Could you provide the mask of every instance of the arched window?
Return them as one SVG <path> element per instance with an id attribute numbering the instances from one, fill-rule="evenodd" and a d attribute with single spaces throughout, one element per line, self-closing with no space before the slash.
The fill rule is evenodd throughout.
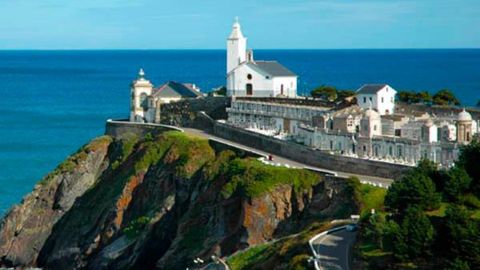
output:
<path id="1" fill-rule="evenodd" d="M 148 104 L 147 95 L 144 93 L 143 92 L 140 96 L 139 102 L 140 108 L 141 106 L 144 110 L 148 110 Z"/>
<path id="2" fill-rule="evenodd" d="M 248 80 L 251 80 L 252 79 L 252 75 L 250 74 L 248 74 L 247 77 Z"/>

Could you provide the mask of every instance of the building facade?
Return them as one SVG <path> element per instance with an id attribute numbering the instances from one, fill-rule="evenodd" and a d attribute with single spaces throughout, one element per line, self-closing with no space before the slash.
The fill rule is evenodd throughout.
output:
<path id="1" fill-rule="evenodd" d="M 296 97 L 297 93 L 297 75 L 276 61 L 262 61 L 254 59 L 253 50 L 247 50 L 247 39 L 242 32 L 238 19 L 233 25 L 231 33 L 227 40 L 227 80 L 226 84 L 227 92 L 227 96 L 273 97 Z"/>
<path id="2" fill-rule="evenodd" d="M 138 78 L 132 82 L 131 87 L 130 115 L 129 119 L 131 122 L 154 123 L 160 123 L 161 104 L 179 101 L 179 100 L 193 98 L 200 98 L 204 96 L 194 84 L 181 83 L 170 81 L 155 89 L 151 82 L 145 78 L 145 73 L 141 68 Z"/>
<path id="3" fill-rule="evenodd" d="M 397 92 L 393 88 L 386 84 L 366 84 L 356 91 L 357 104 L 362 108 L 366 109 L 370 107 L 374 109 L 382 115 L 387 115 L 395 113 L 395 96 Z"/>

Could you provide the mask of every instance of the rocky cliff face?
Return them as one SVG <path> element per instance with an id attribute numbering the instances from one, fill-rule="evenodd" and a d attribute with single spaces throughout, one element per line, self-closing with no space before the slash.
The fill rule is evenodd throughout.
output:
<path id="1" fill-rule="evenodd" d="M 141 140 L 133 136 L 125 136 L 121 141 L 107 137 L 100 137 L 82 148 L 39 183 L 32 192 L 17 206 L 13 207 L 3 219 L 0 230 L 0 263 L 4 266 L 35 266 L 51 269 L 183 269 L 191 265 L 192 259 L 197 257 L 206 258 L 212 255 L 226 256 L 244 248 L 302 231 L 314 222 L 349 214 L 357 206 L 343 197 L 344 187 L 340 185 L 332 186 L 315 174 L 307 171 L 267 166 L 252 158 L 242 157 L 230 151 L 215 151 L 207 141 L 187 137 L 181 133 L 169 132 L 154 138 L 150 136 Z"/>

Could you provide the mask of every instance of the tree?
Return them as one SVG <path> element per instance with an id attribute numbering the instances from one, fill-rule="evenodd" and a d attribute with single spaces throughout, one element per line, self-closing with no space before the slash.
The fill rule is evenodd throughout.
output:
<path id="1" fill-rule="evenodd" d="M 428 104 L 432 102 L 432 97 L 428 91 L 422 91 L 424 92 L 420 92 L 416 94 L 418 100 L 423 103 L 427 103 Z"/>
<path id="2" fill-rule="evenodd" d="M 418 164 L 417 166 L 414 170 L 429 177 L 434 182 L 437 192 L 439 192 L 443 191 L 446 182 L 448 178 L 447 174 L 445 170 L 439 170 L 437 164 L 436 164 L 432 161 L 428 159 L 421 159 Z"/>
<path id="3" fill-rule="evenodd" d="M 460 105 L 460 103 L 459 101 L 451 91 L 447 89 L 443 89 L 439 91 L 433 96 L 433 103 L 437 105 Z"/>
<path id="4" fill-rule="evenodd" d="M 431 103 L 432 101 L 432 97 L 429 93 L 428 91 L 417 92 L 413 91 L 400 91 L 398 94 L 399 100 L 403 102 L 411 104 L 412 103 Z"/>
<path id="5" fill-rule="evenodd" d="M 476 140 L 471 142 L 471 143 L 467 145 L 462 147 L 458 161 L 457 160 L 457 165 L 464 168 L 468 174 L 472 179 L 471 185 L 471 189 L 478 195 L 476 196 L 480 196 L 480 167 L 478 163 L 480 159 L 480 141 Z"/>
<path id="6" fill-rule="evenodd" d="M 433 227 L 429 219 L 422 210 L 416 207 L 410 207 L 406 210 L 406 214 L 401 224 L 401 228 L 403 236 L 403 243 L 399 243 L 401 249 L 397 249 L 398 253 L 399 252 L 405 251 L 405 245 L 406 247 L 406 253 L 407 257 L 414 259 L 419 257 L 423 255 L 429 255 L 434 237 L 435 232 Z"/>
<path id="7" fill-rule="evenodd" d="M 336 88 L 332 86 L 327 86 L 323 85 L 311 91 L 311 96 L 317 98 L 321 98 L 329 101 L 333 101 L 337 99 L 337 92 Z"/>
<path id="8" fill-rule="evenodd" d="M 471 179 L 467 173 L 464 168 L 456 166 L 448 171 L 447 176 L 447 180 L 445 184 L 444 192 L 450 200 L 458 202 L 460 198 L 468 189 L 471 183 Z"/>
<path id="9" fill-rule="evenodd" d="M 464 206 L 450 205 L 446 211 L 446 215 L 444 219 L 446 223 L 446 232 L 443 236 L 443 246 L 447 247 L 447 254 L 451 256 L 450 261 L 460 260 L 468 263 L 471 269 L 480 269 L 480 222 L 471 218 L 469 212 Z"/>
<path id="10" fill-rule="evenodd" d="M 409 206 L 415 206 L 423 210 L 430 210 L 437 209 L 440 204 L 440 196 L 436 191 L 435 185 L 430 177 L 426 176 L 422 171 L 414 170 L 407 174 L 400 180 L 393 183 L 390 187 L 385 198 L 385 206 L 391 210 L 399 212 L 401 215 Z"/>
<path id="11" fill-rule="evenodd" d="M 341 100 L 355 95 L 355 92 L 350 90 L 339 90 L 341 91 L 337 91 L 337 100 Z"/>
<path id="12" fill-rule="evenodd" d="M 398 99 L 403 102 L 408 103 L 412 103 L 414 102 L 414 98 L 415 94 L 413 91 L 400 91 L 398 94 Z"/>

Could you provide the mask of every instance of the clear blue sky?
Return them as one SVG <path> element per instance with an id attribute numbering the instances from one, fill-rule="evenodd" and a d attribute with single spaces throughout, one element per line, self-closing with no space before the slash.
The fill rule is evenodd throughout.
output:
<path id="1" fill-rule="evenodd" d="M 480 0 L 294 0 L 125 0 L 0 0 L 0 49 L 198 49 L 208 49 L 223 48 L 234 17 L 238 15 L 244 32 L 249 39 L 249 47 L 256 48 L 466 48 L 480 48 Z"/>

